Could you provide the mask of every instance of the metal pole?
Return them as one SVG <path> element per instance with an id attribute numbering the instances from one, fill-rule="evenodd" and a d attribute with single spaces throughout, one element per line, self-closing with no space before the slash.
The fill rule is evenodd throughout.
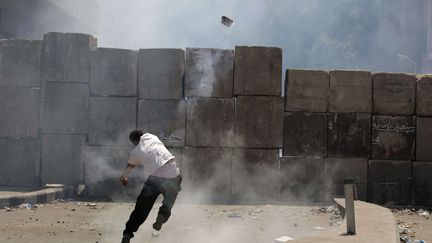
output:
<path id="1" fill-rule="evenodd" d="M 354 181 L 353 179 L 344 179 L 344 183 L 345 203 L 345 217 L 347 228 L 347 234 L 356 234 L 355 218 L 354 203 L 354 189 L 353 185 Z"/>

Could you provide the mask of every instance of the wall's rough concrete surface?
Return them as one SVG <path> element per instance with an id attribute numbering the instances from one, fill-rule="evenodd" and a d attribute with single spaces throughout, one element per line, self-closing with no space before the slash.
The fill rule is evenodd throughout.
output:
<path id="1" fill-rule="evenodd" d="M 371 155 L 372 159 L 381 160 L 413 160 L 415 156 L 415 143 L 416 133 L 415 118 L 411 116 L 373 116 L 372 121 L 372 136 Z"/>
<path id="2" fill-rule="evenodd" d="M 317 70 L 299 70 L 289 69 L 286 73 L 286 81 L 285 85 L 286 95 L 285 111 L 291 111 L 316 112 L 327 112 L 329 77 L 328 72 Z"/>
<path id="3" fill-rule="evenodd" d="M 310 156 L 325 157 L 327 154 L 327 115 L 324 113 L 313 113 L 291 112 L 286 112 L 284 119 L 283 142 L 283 156 Z"/>
<path id="4" fill-rule="evenodd" d="M 183 178 L 182 187 L 183 192 L 178 196 L 183 196 L 182 200 L 189 200 L 207 202 L 227 201 L 230 197 L 230 188 L 231 178 L 230 174 L 231 154 L 230 149 L 224 148 L 183 148 L 182 173 Z"/>
<path id="5" fill-rule="evenodd" d="M 327 121 L 328 123 L 328 157 L 349 157 L 370 158 L 371 125 L 371 114 L 345 113 L 329 113 Z"/>
<path id="6" fill-rule="evenodd" d="M 231 168 L 231 174 L 232 172 L 231 185 L 232 195 L 234 200 L 274 200 L 279 199 L 280 184 L 278 182 L 280 177 L 279 170 L 279 151 L 276 149 L 232 149 Z"/>
<path id="7" fill-rule="evenodd" d="M 281 96 L 281 76 L 282 72 L 281 68 L 282 64 L 282 51 L 280 48 L 256 47 L 236 46 L 235 51 L 234 87 L 234 95 L 244 96 L 245 95 L 266 95 Z"/>
<path id="8" fill-rule="evenodd" d="M 334 70 L 336 71 L 330 71 L 329 76 L 330 74 L 329 108 L 330 112 L 338 113 L 347 112 L 372 113 L 372 77 L 370 72 L 362 71 Z"/>
<path id="9" fill-rule="evenodd" d="M 41 172 L 42 180 L 42 184 L 58 183 L 61 184 L 78 184 L 83 183 L 84 178 L 84 162 L 85 140 L 85 135 L 44 135 L 42 139 L 42 151 L 41 155 L 42 163 Z"/>
<path id="10" fill-rule="evenodd" d="M 417 80 L 417 84 L 416 103 L 416 115 L 419 116 L 432 116 L 432 75 L 427 75 L 429 76 L 424 76 Z"/>
<path id="11" fill-rule="evenodd" d="M 324 162 L 324 198 L 330 201 L 333 195 L 344 195 L 344 185 L 343 183 L 345 178 L 352 178 L 358 189 L 358 196 L 360 200 L 366 200 L 367 196 L 367 174 L 368 160 L 365 158 L 326 158 Z"/>
<path id="12" fill-rule="evenodd" d="M 185 66 L 185 52 L 181 49 L 139 49 L 138 64 L 138 81 L 139 97 L 147 99 L 182 99 L 183 95 L 183 78 Z"/>
<path id="13" fill-rule="evenodd" d="M 411 203 L 411 179 L 412 161 L 400 161 L 378 160 L 370 160 L 368 170 L 368 201 L 379 204 L 394 203 L 397 205 L 405 205 Z"/>
<path id="14" fill-rule="evenodd" d="M 284 117 L 283 104 L 283 98 L 279 97 L 251 96 L 242 96 L 237 97 L 235 113 L 236 111 L 235 131 L 236 147 L 259 148 L 283 148 L 283 121 Z"/>
<path id="15" fill-rule="evenodd" d="M 75 83 L 44 83 L 44 95 L 42 98 L 42 130 L 44 133 L 81 134 L 87 133 L 87 120 L 88 104 L 89 88 L 87 84 Z"/>
<path id="16" fill-rule="evenodd" d="M 96 47 L 97 42 L 95 38 L 89 35 L 84 34 L 66 33 L 58 33 L 52 32 L 44 35 L 43 61 L 43 81 L 79 82 L 89 82 L 89 67 L 90 59 L 89 55 L 90 49 Z"/>
<path id="17" fill-rule="evenodd" d="M 39 87 L 41 82 L 41 67 L 42 63 L 41 61 L 43 42 L 39 40 L 0 40 L 0 86 L 7 87 Z"/>
<path id="18" fill-rule="evenodd" d="M 432 117 L 417 117 L 416 136 L 416 160 L 419 161 L 432 161 Z"/>
<path id="19" fill-rule="evenodd" d="M 412 176 L 413 184 L 413 190 L 414 190 L 413 194 L 414 198 L 413 200 L 416 205 L 423 205 L 432 206 L 432 161 L 427 162 L 413 162 L 413 172 Z"/>
<path id="20" fill-rule="evenodd" d="M 232 146 L 234 137 L 234 99 L 226 98 L 193 98 L 187 100 L 187 114 L 186 145 L 197 147 L 204 146 L 210 146 L 227 147 Z"/>
<path id="21" fill-rule="evenodd" d="M 187 48 L 186 51 L 185 88 L 185 96 L 190 97 L 233 97 L 233 86 L 234 54 L 233 50 L 202 48 Z"/>
<path id="22" fill-rule="evenodd" d="M 137 126 L 139 129 L 143 129 L 147 132 L 154 134 L 168 147 L 183 147 L 185 143 L 186 108 L 186 100 L 139 100 L 138 117 L 138 122 Z"/>
<path id="23" fill-rule="evenodd" d="M 281 175 L 280 179 L 281 189 L 281 199 L 291 201 L 321 201 L 323 196 L 323 180 L 324 158 L 312 158 L 290 157 L 282 157 L 280 160 L 280 165 Z"/>
<path id="24" fill-rule="evenodd" d="M 375 73 L 373 76 L 373 110 L 374 114 L 385 115 L 413 115 L 415 108 L 416 82 L 416 78 L 414 75 L 389 73 Z"/>
<path id="25" fill-rule="evenodd" d="M 90 90 L 92 95 L 102 95 L 109 96 L 107 95 L 124 96 L 137 96 L 137 58 L 138 54 L 137 51 L 119 49 L 103 48 L 99 48 L 96 50 L 91 52 L 90 67 Z"/>
<path id="26" fill-rule="evenodd" d="M 136 113 L 137 99 L 133 97 L 89 97 L 89 120 L 88 143 L 91 145 L 130 145 L 129 136 L 130 131 L 136 128 Z"/>
<path id="27" fill-rule="evenodd" d="M 15 186 L 29 186 L 33 187 L 39 185 L 39 152 L 40 142 L 36 139 L 14 139 L 0 138 L 0 163 L 1 167 L 0 172 L 0 185 Z"/>
<path id="28" fill-rule="evenodd" d="M 35 138 L 38 136 L 39 118 L 39 110 L 40 88 L 8 88 L 0 87 L 0 137 L 26 137 Z"/>

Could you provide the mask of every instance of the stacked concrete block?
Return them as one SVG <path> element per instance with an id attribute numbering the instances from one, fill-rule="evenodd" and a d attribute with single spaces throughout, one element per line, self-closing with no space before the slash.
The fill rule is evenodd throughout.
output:
<path id="1" fill-rule="evenodd" d="M 284 117 L 283 104 L 283 97 L 247 96 L 241 96 L 237 97 L 235 110 L 236 114 L 235 131 L 236 147 L 256 148 L 283 148 L 283 121 Z"/>
<path id="2" fill-rule="evenodd" d="M 415 205 L 421 205 L 432 206 L 432 162 L 430 161 L 428 162 L 413 162 L 413 171 L 412 175 L 413 189 L 414 190 L 413 194 L 414 198 L 413 200 Z"/>
<path id="3" fill-rule="evenodd" d="M 87 84 L 77 83 L 50 83 L 44 83 L 44 94 L 42 98 L 42 129 L 43 133 L 79 134 L 83 134 L 87 133 L 87 118 L 88 104 L 89 88 Z"/>
<path id="4" fill-rule="evenodd" d="M 89 53 L 91 48 L 96 48 L 97 42 L 95 38 L 87 34 L 65 33 L 58 33 L 52 32 L 45 34 L 44 38 L 43 61 L 43 81 L 72 82 L 89 82 L 89 68 L 90 60 Z"/>
<path id="5" fill-rule="evenodd" d="M 286 112 L 284 119 L 283 142 L 283 156 L 306 156 L 325 157 L 327 154 L 327 115 L 324 113 L 313 113 L 291 112 Z"/>
<path id="6" fill-rule="evenodd" d="M 419 116 L 432 116 L 432 76 L 424 76 L 417 80 L 416 107 L 416 115 Z"/>
<path id="7" fill-rule="evenodd" d="M 232 146 L 234 138 L 234 99 L 226 98 L 193 98 L 187 100 L 187 108 L 186 139 L 186 143 L 188 146 L 199 147 L 227 147 Z"/>
<path id="8" fill-rule="evenodd" d="M 182 165 L 181 167 L 183 180 L 182 185 L 182 193 L 180 194 L 181 200 L 185 200 L 195 202 L 220 202 L 227 201 L 230 197 L 230 186 L 231 182 L 230 169 L 231 160 L 230 149 L 224 148 L 183 148 L 183 154 Z"/>
<path id="9" fill-rule="evenodd" d="M 288 111 L 317 112 L 327 112 L 327 100 L 329 81 L 329 76 L 328 72 L 316 70 L 290 70 L 292 69 L 286 71 L 286 99 L 285 110 Z"/>
<path id="10" fill-rule="evenodd" d="M 185 143 L 186 108 L 186 100 L 139 100 L 138 117 L 138 122 L 137 127 L 156 135 L 167 147 L 183 147 Z"/>
<path id="11" fill-rule="evenodd" d="M 414 160 L 415 154 L 415 143 L 416 133 L 415 118 L 411 116 L 398 116 L 394 117 L 388 116 L 373 116 L 372 121 L 372 134 L 371 155 L 372 159 L 379 160 Z"/>
<path id="12" fill-rule="evenodd" d="M 371 115 L 367 114 L 351 113 L 328 113 L 328 132 L 327 136 L 328 140 L 328 157 L 345 157 L 370 158 L 371 123 Z"/>
<path id="13" fill-rule="evenodd" d="M 41 80 L 41 67 L 42 63 L 41 60 L 43 42 L 38 40 L 0 40 L 0 87 L 40 87 Z"/>
<path id="14" fill-rule="evenodd" d="M 12 88 L 0 87 L 0 113 L 2 118 L 0 120 L 0 137 L 19 137 L 34 138 L 38 137 L 38 130 L 39 124 L 38 120 L 39 114 L 39 110 L 40 88 L 37 87 L 33 88 Z"/>
<path id="15" fill-rule="evenodd" d="M 281 189 L 281 199 L 291 201 L 321 201 L 323 196 L 323 180 L 324 158 L 311 158 L 289 157 L 282 157 L 280 160 L 280 167 L 281 175 L 280 179 Z"/>
<path id="16" fill-rule="evenodd" d="M 415 108 L 416 82 L 415 75 L 390 73 L 377 73 L 373 75 L 373 113 L 381 115 L 413 115 Z"/>
<path id="17" fill-rule="evenodd" d="M 392 203 L 399 205 L 411 204 L 411 181 L 412 161 L 406 161 L 370 160 L 368 170 L 368 201 L 379 204 Z"/>
<path id="18" fill-rule="evenodd" d="M 53 183 L 58 184 L 70 184 L 74 185 L 83 183 L 84 179 L 84 165 L 85 139 L 85 135 L 44 135 L 42 139 L 42 153 L 41 151 L 42 166 L 41 170 L 42 184 L 49 184 Z"/>
<path id="19" fill-rule="evenodd" d="M 135 197 L 139 191 L 143 185 L 142 183 L 134 183 L 136 178 L 142 176 L 140 173 L 140 167 L 137 167 L 129 177 L 130 184 L 126 188 L 119 182 L 119 176 L 126 165 L 128 160 L 129 154 L 133 147 L 105 146 L 87 146 L 85 153 L 85 182 L 87 195 L 92 196 L 96 196 L 113 200 L 124 200 Z"/>
<path id="20" fill-rule="evenodd" d="M 431 141 L 432 137 L 432 117 L 417 117 L 416 138 L 416 160 L 419 161 L 432 161 L 432 145 Z"/>
<path id="21" fill-rule="evenodd" d="M 136 104 L 137 102 L 135 97 L 89 97 L 89 122 L 88 141 L 89 145 L 130 145 L 129 137 L 129 133 L 136 128 Z"/>
<path id="22" fill-rule="evenodd" d="M 324 162 L 324 200 L 331 200 L 333 196 L 344 196 L 344 179 L 349 178 L 354 179 L 354 183 L 357 188 L 358 198 L 365 201 L 367 197 L 367 174 L 368 160 L 365 158 L 326 158 Z"/>
<path id="23" fill-rule="evenodd" d="M 146 99 L 183 99 L 183 78 L 185 66 L 185 54 L 183 50 L 179 49 L 139 49 L 138 64 L 138 81 L 139 97 Z"/>
<path id="24" fill-rule="evenodd" d="M 92 95 L 101 96 L 137 96 L 137 60 L 138 54 L 136 51 L 119 49 L 103 48 L 99 48 L 91 52 L 90 71 L 90 90 Z"/>
<path id="25" fill-rule="evenodd" d="M 13 186 L 31 186 L 29 187 L 39 186 L 39 140 L 35 139 L 22 139 L 0 138 L 0 155 L 1 153 L 0 162 L 1 167 L 0 174 L 0 185 Z"/>
<path id="26" fill-rule="evenodd" d="M 279 169 L 279 157 L 278 159 L 279 151 L 276 149 L 232 149 L 231 169 L 232 177 L 231 181 L 232 195 L 234 200 L 274 200 L 279 199 L 280 184 L 278 182 L 280 178 Z"/>
<path id="27" fill-rule="evenodd" d="M 185 87 L 185 96 L 190 97 L 233 97 L 233 81 L 234 59 L 234 51 L 232 50 L 201 48 L 187 48 L 186 51 Z"/>
<path id="28" fill-rule="evenodd" d="M 372 77 L 370 72 L 364 71 L 335 70 L 329 73 L 330 79 L 329 106 L 330 112 L 340 113 L 347 112 L 370 113 L 372 112 Z"/>
<path id="29" fill-rule="evenodd" d="M 234 86 L 234 95 L 239 96 L 252 95 L 281 96 L 281 79 L 282 51 L 280 48 L 268 47 L 257 47 L 235 46 L 235 53 Z"/>

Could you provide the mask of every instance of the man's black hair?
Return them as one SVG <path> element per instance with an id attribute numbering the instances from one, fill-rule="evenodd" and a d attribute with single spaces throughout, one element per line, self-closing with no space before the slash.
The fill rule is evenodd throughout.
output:
<path id="1" fill-rule="evenodd" d="M 131 142 L 135 144 L 136 143 L 138 144 L 140 140 L 140 137 L 144 134 L 142 130 L 134 130 L 129 134 L 129 138 Z"/>

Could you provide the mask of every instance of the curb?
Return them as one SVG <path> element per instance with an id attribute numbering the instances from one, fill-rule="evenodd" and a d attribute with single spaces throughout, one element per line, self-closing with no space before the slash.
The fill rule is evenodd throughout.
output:
<path id="1" fill-rule="evenodd" d="M 46 186 L 34 191 L 29 192 L 25 192 L 18 196 L 0 196 L 0 208 L 17 206 L 24 203 L 28 203 L 32 204 L 49 202 L 57 199 L 61 199 L 73 196 L 74 192 L 74 187 L 69 185 L 46 185 Z"/>

